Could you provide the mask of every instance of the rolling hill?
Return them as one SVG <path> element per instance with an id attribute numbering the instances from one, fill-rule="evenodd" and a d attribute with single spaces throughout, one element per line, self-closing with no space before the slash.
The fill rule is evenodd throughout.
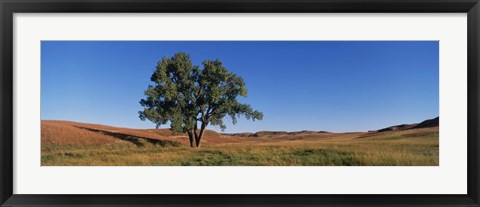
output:
<path id="1" fill-rule="evenodd" d="M 222 134 L 210 130 L 206 131 L 201 148 L 189 148 L 188 137 L 184 134 L 175 134 L 167 129 L 134 129 L 68 121 L 61 121 L 45 120 L 41 121 L 41 149 L 42 153 L 41 160 L 42 166 L 180 166 L 184 165 L 217 166 L 299 166 L 323 166 L 327 165 L 340 166 L 348 165 L 361 166 L 437 166 L 439 162 L 439 135 L 438 118 L 414 124 L 393 126 L 386 130 L 380 130 L 365 132 L 336 133 L 321 131 L 299 131 L 295 132 L 275 131 L 263 131 L 252 133 Z"/>
<path id="2" fill-rule="evenodd" d="M 185 134 L 175 134 L 168 129 L 136 129 L 116 127 L 104 125 L 84 123 L 68 121 L 41 120 L 42 136 L 42 143 L 46 144 L 67 145 L 95 145 L 113 143 L 129 142 L 137 146 L 141 146 L 147 143 L 164 146 L 176 146 L 188 144 L 188 136 Z M 243 133 L 223 134 L 210 130 L 206 130 L 202 142 L 207 145 L 223 144 L 230 143 L 259 141 L 278 140 L 326 139 L 327 138 L 344 137 L 345 135 L 361 137 L 370 136 L 377 133 L 411 130 L 425 128 L 438 127 L 439 123 L 439 117 L 414 124 L 404 124 L 392 126 L 368 132 L 335 133 L 324 131 L 310 131 L 306 130 L 293 132 L 279 131 L 261 131 L 253 133 Z"/>
<path id="3" fill-rule="evenodd" d="M 104 125 L 84 123 L 68 121 L 42 120 L 41 125 L 42 143 L 48 144 L 69 145 L 93 145 L 113 143 L 129 142 L 136 145 L 141 146 L 147 143 L 158 145 L 166 146 L 170 145 L 174 146 L 182 144 L 188 144 L 188 136 L 185 134 L 174 134 L 168 129 L 136 129 L 116 127 Z M 229 136 L 225 136 L 212 130 L 206 130 L 202 142 L 209 144 L 228 143 L 242 141 L 237 139 L 233 139 Z"/>
<path id="4" fill-rule="evenodd" d="M 426 120 L 422 122 L 413 124 L 406 124 L 396 125 L 384 128 L 378 130 L 370 131 L 371 132 L 379 132 L 392 131 L 405 130 L 417 128 L 421 128 L 438 127 L 439 125 L 439 117 L 437 117 L 435 118 Z"/>

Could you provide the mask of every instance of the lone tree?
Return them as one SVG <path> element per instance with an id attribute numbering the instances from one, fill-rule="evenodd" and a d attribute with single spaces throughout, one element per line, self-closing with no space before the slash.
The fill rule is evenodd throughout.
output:
<path id="1" fill-rule="evenodd" d="M 143 120 L 147 119 L 155 123 L 157 128 L 169 122 L 172 131 L 179 133 L 187 133 L 189 137 L 191 147 L 199 147 L 206 128 L 209 123 L 220 127 L 223 131 L 226 127 L 223 121 L 224 116 L 229 116 L 235 125 L 237 121 L 237 118 L 243 115 L 248 119 L 255 120 L 261 120 L 264 115 L 260 112 L 252 109 L 250 105 L 239 103 L 236 98 L 239 96 L 247 97 L 247 91 L 244 80 L 235 74 L 228 71 L 218 59 L 214 61 L 210 60 L 203 61 L 203 70 L 198 66 L 193 65 L 188 54 L 180 52 L 169 58 L 165 57 L 157 63 L 156 69 L 152 75 L 151 80 L 155 85 L 149 85 L 145 92 L 146 98 L 141 100 L 140 103 L 145 109 L 139 112 L 139 117 Z"/>

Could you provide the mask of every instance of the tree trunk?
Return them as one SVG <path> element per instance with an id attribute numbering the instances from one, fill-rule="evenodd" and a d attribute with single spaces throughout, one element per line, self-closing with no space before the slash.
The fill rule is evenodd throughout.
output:
<path id="1" fill-rule="evenodd" d="M 208 123 L 209 122 L 202 122 L 199 134 L 198 135 L 196 134 L 195 133 L 196 137 L 195 135 L 196 146 L 199 147 L 200 147 L 201 140 L 203 136 L 205 129 Z"/>
<path id="2" fill-rule="evenodd" d="M 190 145 L 192 148 L 196 146 L 195 143 L 195 139 L 193 134 L 191 133 L 193 132 L 188 132 L 189 140 L 190 141 Z"/>

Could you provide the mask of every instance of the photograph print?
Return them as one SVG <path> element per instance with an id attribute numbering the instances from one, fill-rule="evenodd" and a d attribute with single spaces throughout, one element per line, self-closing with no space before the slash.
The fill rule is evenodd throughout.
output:
<path id="1" fill-rule="evenodd" d="M 439 41 L 41 41 L 41 166 L 439 166 Z"/>

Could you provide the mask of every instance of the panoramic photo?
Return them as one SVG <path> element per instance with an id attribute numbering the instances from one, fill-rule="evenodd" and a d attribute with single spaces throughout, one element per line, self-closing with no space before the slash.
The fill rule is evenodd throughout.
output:
<path id="1" fill-rule="evenodd" d="M 439 166 L 439 41 L 41 41 L 41 166 Z"/>

